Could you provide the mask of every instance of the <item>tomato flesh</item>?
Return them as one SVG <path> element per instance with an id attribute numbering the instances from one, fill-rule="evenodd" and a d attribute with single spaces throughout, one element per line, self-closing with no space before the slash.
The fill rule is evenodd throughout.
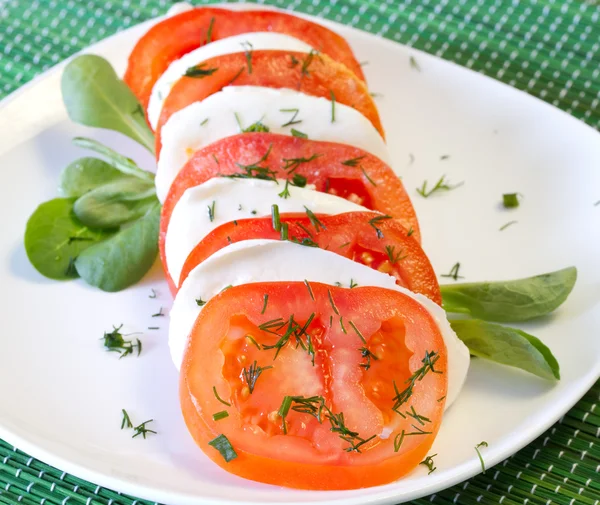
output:
<path id="1" fill-rule="evenodd" d="M 447 359 L 444 341 L 433 318 L 417 301 L 399 292 L 375 287 L 342 288 L 316 283 L 281 282 L 248 284 L 227 289 L 207 303 L 197 320 L 182 365 L 180 395 L 184 417 L 191 434 L 205 453 L 227 471 L 249 479 L 284 486 L 309 489 L 349 489 L 384 484 L 400 478 L 424 459 L 439 429 L 447 386 Z M 208 442 L 221 434 L 225 434 L 238 456 L 228 462 Z M 398 405 L 396 396 L 408 388 L 412 393 Z M 253 382 L 254 374 L 248 375 L 251 366 L 265 367 Z M 226 410 L 229 417 L 214 421 L 212 414 Z M 285 414 L 281 414 L 286 397 L 295 397 Z M 368 349 L 371 357 L 368 368 L 363 348 Z M 274 349 L 283 337 L 287 332 L 289 339 Z M 394 405 L 402 415 L 391 409 Z"/>
<path id="2" fill-rule="evenodd" d="M 349 212 L 337 215 L 317 215 L 318 222 L 316 226 L 306 214 L 280 214 L 280 222 L 287 225 L 289 240 L 320 247 L 395 277 L 398 284 L 414 292 L 421 293 L 441 305 L 441 295 L 436 275 L 425 253 L 411 235 L 397 220 L 389 219 L 379 220 L 373 227 L 371 221 L 381 215 L 371 212 Z M 277 240 L 281 238 L 281 232 L 274 229 L 271 216 L 261 218 L 243 219 L 221 225 L 206 236 L 192 251 L 184 264 L 178 286 L 181 286 L 191 270 L 214 253 L 232 243 L 253 239 L 268 239 Z"/>
<path id="3" fill-rule="evenodd" d="M 409 197 L 401 181 L 394 173 L 390 167 L 374 156 L 358 148 L 351 146 L 269 133 L 245 133 L 223 139 L 195 152 L 174 180 L 162 208 L 159 247 L 162 263 L 166 266 L 164 242 L 171 215 L 176 204 L 187 189 L 199 185 L 216 176 L 242 173 L 239 165 L 250 165 L 259 162 L 262 167 L 268 167 L 278 178 L 286 178 L 290 175 L 282 167 L 286 165 L 286 160 L 314 158 L 310 162 L 300 163 L 293 173 L 306 177 L 308 184 L 314 184 L 316 191 L 327 192 L 329 179 L 345 179 L 353 181 L 354 191 L 358 191 L 357 186 L 361 186 L 360 194 L 364 193 L 368 195 L 371 209 L 396 218 L 403 227 L 412 231 L 412 237 L 420 243 L 420 235 L 417 217 Z M 344 161 L 360 158 L 360 166 L 343 165 Z M 172 288 L 172 280 L 167 276 Z"/>
<path id="4" fill-rule="evenodd" d="M 365 83 L 343 65 L 334 61 L 325 55 L 314 56 L 303 53 L 273 50 L 257 50 L 252 52 L 252 71 L 248 65 L 246 54 L 242 52 L 214 57 L 202 63 L 206 69 L 217 69 L 213 74 L 202 78 L 182 77 L 172 88 L 164 103 L 156 133 L 156 152 L 160 154 L 161 142 L 161 128 L 174 113 L 195 102 L 199 102 L 227 86 L 259 86 L 273 88 L 290 88 L 310 95 L 331 99 L 333 94 L 336 103 L 340 103 L 354 108 L 371 121 L 374 127 L 384 136 L 383 129 L 376 106 Z M 332 105 L 332 120 L 335 115 L 334 105 Z"/>
<path id="5" fill-rule="evenodd" d="M 194 9 L 168 18 L 154 25 L 137 43 L 130 55 L 124 79 L 146 109 L 154 84 L 172 62 L 204 44 L 212 19 L 211 41 L 217 40 L 249 32 L 276 32 L 286 34 L 299 39 L 346 66 L 364 81 L 362 70 L 345 39 L 323 26 L 289 14 L 273 11 L 233 11 L 225 9 L 204 7 Z"/>

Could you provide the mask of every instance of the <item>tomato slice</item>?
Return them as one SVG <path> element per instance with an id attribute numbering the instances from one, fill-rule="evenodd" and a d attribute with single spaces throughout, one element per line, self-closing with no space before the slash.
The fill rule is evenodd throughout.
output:
<path id="1" fill-rule="evenodd" d="M 285 51 L 265 50 L 252 51 L 252 71 L 248 65 L 247 55 L 242 52 L 215 57 L 203 62 L 205 69 L 217 69 L 213 74 L 201 77 L 183 77 L 174 85 L 164 103 L 157 128 L 156 145 L 156 153 L 160 152 L 161 141 L 160 130 L 172 114 L 195 102 L 200 101 L 229 85 L 239 86 L 243 85 L 260 86 L 272 88 L 290 88 L 311 95 L 330 99 L 334 97 L 335 101 L 354 108 L 363 114 L 383 136 L 383 130 L 376 106 L 365 84 L 343 65 L 326 56 Z M 335 105 L 332 103 L 332 121 L 335 120 Z"/>
<path id="2" fill-rule="evenodd" d="M 316 190 L 336 195 L 395 218 L 408 230 L 413 230 L 412 237 L 420 243 L 420 231 L 415 211 L 401 181 L 394 173 L 390 167 L 377 158 L 353 146 L 268 133 L 245 133 L 223 139 L 195 152 L 174 180 L 162 208 L 159 241 L 159 249 L 162 262 L 166 265 L 164 242 L 171 215 L 176 204 L 186 189 L 199 185 L 215 176 L 237 174 L 243 175 L 244 167 L 254 167 L 253 175 L 284 178 L 295 174 L 306 177 L 308 184 L 313 184 Z M 172 282 L 167 276 L 173 290 Z"/>
<path id="3" fill-rule="evenodd" d="M 396 277 L 398 284 L 414 292 L 423 294 L 441 306 L 442 299 L 436 275 L 424 251 L 407 230 L 396 219 L 382 219 L 381 214 L 370 212 L 349 212 L 344 214 L 309 216 L 305 214 L 280 214 L 280 224 L 287 227 L 288 239 L 311 246 L 317 246 Z M 191 270 L 214 253 L 232 243 L 253 239 L 270 239 L 277 240 L 281 238 L 281 232 L 274 229 L 272 217 L 243 219 L 221 225 L 206 236 L 189 255 L 183 268 L 179 283 L 180 287 Z"/>
<path id="4" fill-rule="evenodd" d="M 210 458 L 229 472 L 252 480 L 296 488 L 313 489 L 350 489 L 390 483 L 406 474 L 426 457 L 440 426 L 447 387 L 447 353 L 441 333 L 428 311 L 415 300 L 399 292 L 376 287 L 340 288 L 318 283 L 281 282 L 249 284 L 227 289 L 207 303 L 195 323 L 181 369 L 180 398 L 184 419 L 195 441 Z M 218 437 L 218 442 L 229 444 L 236 454 L 221 452 L 209 443 Z"/>
<path id="5" fill-rule="evenodd" d="M 344 38 L 323 26 L 283 12 L 254 10 L 244 11 L 233 11 L 225 9 L 204 7 L 191 10 L 168 18 L 154 25 L 137 43 L 130 55 L 124 79 L 146 109 L 153 86 L 171 63 L 205 43 L 211 22 L 212 24 L 210 41 L 213 41 L 248 32 L 276 32 L 286 34 L 299 39 L 346 66 L 362 80 L 365 80 L 361 68 Z"/>

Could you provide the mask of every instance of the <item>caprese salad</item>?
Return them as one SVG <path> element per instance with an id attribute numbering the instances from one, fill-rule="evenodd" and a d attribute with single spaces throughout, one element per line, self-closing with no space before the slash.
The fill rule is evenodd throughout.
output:
<path id="1" fill-rule="evenodd" d="M 182 7 L 154 24 L 135 46 L 122 82 L 105 60 L 88 54 L 71 60 L 63 75 L 63 95 L 70 117 L 84 124 L 114 129 L 134 138 L 156 154 L 156 176 L 139 168 L 133 161 L 88 138 L 75 141 L 103 156 L 78 159 L 61 174 L 61 197 L 41 205 L 29 220 L 24 243 L 31 262 L 44 275 L 61 280 L 78 276 L 108 292 L 122 289 L 141 279 L 159 253 L 174 300 L 170 315 L 169 342 L 174 365 L 180 370 L 180 402 L 187 427 L 202 451 L 227 471 L 257 481 L 304 489 L 348 489 L 391 483 L 427 460 L 445 411 L 455 401 L 467 377 L 470 353 L 518 367 L 548 379 L 559 378 L 558 365 L 548 348 L 533 336 L 488 321 L 524 320 L 552 311 L 566 299 L 575 281 L 575 269 L 504 283 L 455 284 L 443 290 L 420 243 L 420 228 L 407 191 L 392 168 L 381 122 L 360 66 L 344 38 L 316 22 L 278 11 Z M 478 317 L 449 322 L 446 311 Z"/>

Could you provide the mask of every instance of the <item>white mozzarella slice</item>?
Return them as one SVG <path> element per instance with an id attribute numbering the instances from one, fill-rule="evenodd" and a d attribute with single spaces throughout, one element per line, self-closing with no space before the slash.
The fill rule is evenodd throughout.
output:
<path id="1" fill-rule="evenodd" d="M 191 251 L 203 238 L 220 225 L 240 219 L 269 216 L 272 211 L 272 205 L 277 203 L 280 213 L 298 212 L 304 213 L 306 207 L 315 213 L 334 214 L 355 211 L 366 211 L 366 208 L 337 196 L 315 191 L 309 188 L 289 187 L 289 198 L 279 197 L 285 186 L 285 181 L 273 181 L 253 179 L 235 179 L 216 177 L 200 185 L 187 189 L 176 205 L 171 216 L 165 239 L 165 253 L 168 272 L 177 286 L 184 263 Z M 214 205 L 214 212 L 208 210 Z"/>
<path id="2" fill-rule="evenodd" d="M 156 130 L 164 102 L 173 86 L 185 73 L 187 69 L 215 57 L 235 53 L 242 53 L 248 50 L 278 50 L 308 53 L 313 49 L 307 44 L 293 37 L 281 33 L 269 32 L 250 32 L 221 39 L 202 46 L 186 54 L 179 59 L 172 62 L 167 69 L 155 83 L 150 96 L 147 113 L 151 127 Z"/>
<path id="3" fill-rule="evenodd" d="M 191 4 L 184 2 L 178 2 L 174 4 L 168 9 L 166 16 L 167 14 L 168 18 L 170 16 L 174 16 L 193 9 L 194 8 Z"/>
<path id="4" fill-rule="evenodd" d="M 390 165 L 391 159 L 384 140 L 368 119 L 351 107 L 336 102 L 335 109 L 336 122 L 331 122 L 332 102 L 324 98 L 312 96 L 290 89 L 276 89 L 254 86 L 230 86 L 200 102 L 196 102 L 173 114 L 161 131 L 162 147 L 158 162 L 156 180 L 157 196 L 163 202 L 174 179 L 195 151 L 224 138 L 240 133 L 242 128 L 247 128 L 258 121 L 269 128 L 272 133 L 292 135 L 292 128 L 307 135 L 309 139 L 346 144 L 363 149 Z"/>
<path id="5" fill-rule="evenodd" d="M 400 291 L 421 303 L 432 316 L 439 328 L 447 348 L 448 358 L 448 387 L 446 408 L 454 402 L 464 384 L 469 366 L 470 358 L 468 350 L 451 328 L 443 309 L 423 295 L 417 294 L 397 285 L 393 277 L 326 250 L 302 246 L 288 242 L 265 240 L 250 240 L 233 244 L 219 251 L 195 268 L 189 275 L 179 290 L 170 313 L 169 344 L 173 361 L 176 367 L 180 368 L 190 332 L 201 310 L 195 299 L 207 301 L 227 287 L 256 282 L 301 281 L 318 282 L 333 285 L 338 281 L 348 288 L 351 279 L 360 286 L 375 286 Z"/>

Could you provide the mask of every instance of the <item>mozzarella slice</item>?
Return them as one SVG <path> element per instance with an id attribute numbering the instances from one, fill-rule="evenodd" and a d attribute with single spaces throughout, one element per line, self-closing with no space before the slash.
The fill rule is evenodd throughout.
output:
<path id="1" fill-rule="evenodd" d="M 193 9 L 194 8 L 191 4 L 184 2 L 180 2 L 173 4 L 168 10 L 166 15 L 167 17 L 174 16 Z"/>
<path id="2" fill-rule="evenodd" d="M 245 52 L 249 50 L 278 50 L 308 53 L 313 49 L 307 44 L 293 37 L 281 33 L 269 32 L 251 32 L 221 39 L 202 46 L 186 54 L 179 59 L 172 62 L 167 69 L 155 83 L 150 97 L 147 111 L 149 123 L 155 131 L 158 123 L 164 102 L 173 86 L 185 73 L 187 69 L 215 57 L 229 54 Z M 202 35 L 198 33 L 199 43 Z"/>
<path id="3" fill-rule="evenodd" d="M 273 204 L 277 204 L 280 212 L 306 212 L 306 207 L 315 213 L 330 214 L 367 210 L 366 208 L 337 196 L 315 191 L 309 188 L 288 187 L 290 195 L 287 199 L 279 196 L 285 186 L 285 181 L 273 181 L 253 179 L 235 179 L 216 177 L 200 185 L 187 189 L 176 205 L 171 216 L 165 239 L 165 249 L 167 268 L 172 279 L 177 285 L 186 259 L 195 246 L 214 229 L 223 224 L 239 219 L 270 216 Z M 208 210 L 214 207 L 214 212 Z"/>
<path id="4" fill-rule="evenodd" d="M 167 122 L 161 132 L 162 148 L 158 161 L 156 180 L 157 196 L 163 202 L 174 179 L 195 151 L 219 140 L 239 133 L 258 121 L 269 128 L 272 133 L 291 135 L 293 128 L 307 135 L 309 139 L 340 143 L 360 148 L 374 155 L 386 163 L 391 164 L 390 156 L 384 140 L 368 119 L 351 107 L 336 102 L 335 109 L 336 122 L 331 122 L 332 102 L 324 98 L 312 96 L 290 89 L 276 89 L 254 86 L 230 86 L 202 101 L 194 103 L 175 113 Z"/>
<path id="5" fill-rule="evenodd" d="M 195 299 L 207 301 L 227 287 L 256 282 L 291 281 L 311 281 L 333 285 L 339 281 L 348 288 L 351 280 L 361 286 L 375 286 L 399 291 L 418 301 L 428 310 L 440 329 L 448 351 L 448 387 L 446 407 L 453 403 L 460 391 L 466 378 L 470 360 L 468 349 L 451 329 L 443 309 L 423 295 L 417 294 L 397 285 L 393 277 L 375 270 L 329 251 L 286 242 L 267 240 L 250 240 L 230 245 L 214 254 L 191 272 L 179 290 L 170 313 L 169 344 L 173 361 L 176 367 L 180 368 L 190 332 L 201 310 Z"/>

